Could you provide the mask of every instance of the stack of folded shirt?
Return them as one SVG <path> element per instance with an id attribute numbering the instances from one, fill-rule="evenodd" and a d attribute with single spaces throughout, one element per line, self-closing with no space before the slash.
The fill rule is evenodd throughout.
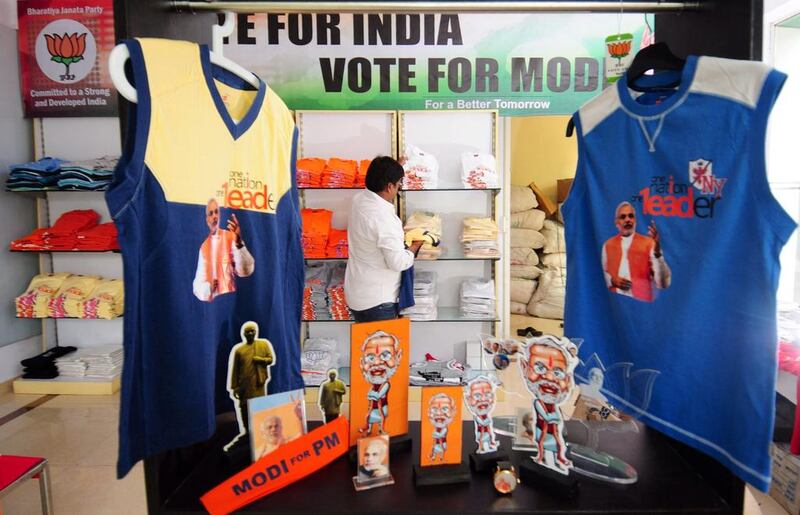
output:
<path id="1" fill-rule="evenodd" d="M 49 315 L 49 303 L 52 297 L 59 289 L 63 283 L 70 275 L 69 273 L 57 273 L 53 274 L 42 274 L 33 277 L 26 291 L 15 299 L 16 307 L 16 316 L 20 318 L 47 318 Z"/>
<path id="2" fill-rule="evenodd" d="M 354 185 L 355 188 L 365 188 L 366 186 L 365 182 L 368 169 L 372 160 L 366 159 L 359 161 L 358 168 Z"/>
<path id="3" fill-rule="evenodd" d="M 326 257 L 326 252 L 329 234 L 331 229 L 332 212 L 324 209 L 308 209 L 306 208 L 301 210 L 301 214 L 303 226 L 302 235 L 302 244 L 304 256 L 309 259 L 322 259 Z"/>
<path id="4" fill-rule="evenodd" d="M 96 286 L 89 297 L 80 305 L 80 317 L 88 319 L 112 319 L 124 315 L 124 290 L 123 281 L 118 279 L 102 280 Z"/>
<path id="5" fill-rule="evenodd" d="M 358 165 L 356 161 L 337 158 L 330 158 L 327 163 L 322 175 L 322 188 L 353 188 L 355 183 Z"/>
<path id="6" fill-rule="evenodd" d="M 112 221 L 107 223 L 99 224 L 89 229 L 78 232 L 76 237 L 77 243 L 77 250 L 84 251 L 96 251 L 119 250 L 118 235 L 116 227 Z"/>
<path id="7" fill-rule="evenodd" d="M 332 320 L 349 320 L 353 318 L 345 300 L 344 285 L 346 267 L 346 263 L 330 263 L 331 271 L 330 277 L 327 289 L 328 299 L 328 308 Z"/>
<path id="8" fill-rule="evenodd" d="M 463 231 L 461 240 L 463 244 L 465 257 L 470 258 L 494 258 L 500 256 L 499 246 L 497 241 L 498 229 L 496 222 L 490 218 L 484 218 L 468 217 L 463 220 Z"/>
<path id="9" fill-rule="evenodd" d="M 121 345 L 117 344 L 100 346 L 83 349 L 83 360 L 87 365 L 85 373 L 86 377 L 92 379 L 105 379 L 110 380 L 120 375 L 122 371 L 123 361 L 123 349 Z"/>
<path id="10" fill-rule="evenodd" d="M 348 258 L 348 236 L 346 230 L 340 230 L 333 228 L 330 229 L 326 251 L 326 257 L 331 258 Z"/>
<path id="11" fill-rule="evenodd" d="M 406 245 L 415 240 L 425 241 L 416 259 L 429 260 L 433 260 L 438 259 L 443 251 L 443 248 L 439 244 L 442 234 L 442 224 L 441 217 L 437 214 L 429 212 L 414 212 L 406 221 L 404 225 L 404 230 L 406 233 Z"/>
<path id="12" fill-rule="evenodd" d="M 462 153 L 462 182 L 465 188 L 470 189 L 478 189 L 495 188 L 499 187 L 499 178 L 496 169 L 496 161 L 494 156 L 490 154 L 470 153 Z"/>
<path id="13" fill-rule="evenodd" d="M 306 385 L 311 385 L 318 386 L 328 378 L 328 371 L 332 368 L 337 369 L 339 364 L 338 341 L 333 338 L 309 338 L 304 341 L 301 356 L 301 374 Z"/>
<path id="14" fill-rule="evenodd" d="M 66 377 L 84 377 L 92 379 L 113 379 L 121 374 L 123 363 L 123 350 L 120 344 L 98 346 L 80 349 L 73 353 L 56 359 L 55 361 L 60 375 Z"/>
<path id="15" fill-rule="evenodd" d="M 404 310 L 402 314 L 412 320 L 420 321 L 423 320 L 435 320 L 438 316 L 438 302 L 436 273 L 427 271 L 419 271 L 414 273 L 414 286 L 413 290 L 414 294 L 415 305 Z"/>
<path id="16" fill-rule="evenodd" d="M 58 346 L 33 357 L 25 359 L 20 362 L 24 369 L 24 373 L 22 377 L 26 379 L 51 379 L 57 377 L 59 374 L 58 368 L 56 364 L 56 360 L 77 350 L 76 347 L 68 346 Z"/>
<path id="17" fill-rule="evenodd" d="M 305 272 L 305 281 L 302 314 L 303 320 L 326 320 L 331 318 L 328 310 L 327 289 L 330 272 L 330 268 L 323 263 L 307 265 Z"/>
<path id="18" fill-rule="evenodd" d="M 53 226 L 44 230 L 42 234 L 43 239 L 50 250 L 71 250 L 77 247 L 77 235 L 80 231 L 84 231 L 90 229 L 98 224 L 100 217 L 98 213 L 93 210 L 89 209 L 87 210 L 76 210 L 65 213 L 58 218 Z"/>
<path id="19" fill-rule="evenodd" d="M 26 291 L 15 299 L 17 318 L 101 318 L 110 319 L 123 315 L 124 307 L 123 281 L 116 279 L 104 280 L 96 276 L 73 275 L 67 273 L 45 274 L 36 276 L 32 279 Z"/>
<path id="20" fill-rule="evenodd" d="M 59 176 L 60 167 L 64 161 L 57 158 L 46 157 L 37 161 L 21 164 L 11 165 L 9 174 L 6 185 L 6 189 L 10 191 L 38 191 L 52 189 L 56 188 Z"/>
<path id="21" fill-rule="evenodd" d="M 61 164 L 57 185 L 60 190 L 74 190 L 93 191 L 106 190 L 113 180 L 113 171 L 117 164 L 119 158 L 112 156 L 102 156 L 104 157 L 86 161 L 66 162 Z"/>
<path id="22" fill-rule="evenodd" d="M 98 224 L 100 217 L 98 213 L 90 209 L 69 211 L 61 215 L 52 227 L 36 229 L 31 234 L 11 242 L 9 249 L 19 251 L 98 251 L 119 250 L 117 235 L 117 231 L 113 222 Z"/>
<path id="23" fill-rule="evenodd" d="M 433 155 L 429 154 L 414 146 L 408 146 L 406 150 L 406 160 L 404 164 L 405 175 L 403 188 L 407 190 L 412 190 L 435 189 L 438 185 L 438 178 L 439 166 L 438 161 Z"/>
<path id="24" fill-rule="evenodd" d="M 100 277 L 96 276 L 74 275 L 70 275 L 62 284 L 58 291 L 53 297 L 50 302 L 50 318 L 82 318 L 82 306 L 84 301 L 88 299 L 90 295 L 100 281 Z"/>
<path id="25" fill-rule="evenodd" d="M 484 281 L 479 279 L 468 279 L 462 283 L 460 295 L 460 314 L 462 318 L 494 318 L 496 314 L 495 305 L 495 289 L 493 280 Z"/>
<path id="26" fill-rule="evenodd" d="M 296 165 L 297 174 L 296 175 L 297 186 L 300 188 L 319 188 L 322 184 L 322 175 L 326 164 L 324 159 L 316 158 L 302 158 L 297 160 Z"/>
<path id="27" fill-rule="evenodd" d="M 85 376 L 87 365 L 85 361 L 81 357 L 81 350 L 80 350 L 56 359 L 55 364 L 57 368 L 59 376 L 64 377 L 83 378 Z"/>

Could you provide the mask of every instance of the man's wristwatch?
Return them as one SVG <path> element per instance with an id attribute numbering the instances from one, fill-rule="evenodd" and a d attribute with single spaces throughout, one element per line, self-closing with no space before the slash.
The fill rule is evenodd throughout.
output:
<path id="1" fill-rule="evenodd" d="M 500 494 L 509 494 L 516 488 L 520 481 L 517 476 L 515 468 L 510 461 L 498 461 L 496 470 L 493 476 L 493 481 L 494 487 Z"/>

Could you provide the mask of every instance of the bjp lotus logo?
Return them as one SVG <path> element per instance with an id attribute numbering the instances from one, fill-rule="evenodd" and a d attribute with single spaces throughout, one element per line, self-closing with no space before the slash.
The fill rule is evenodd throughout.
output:
<path id="1" fill-rule="evenodd" d="M 51 56 L 51 60 L 65 65 L 66 70 L 65 74 L 59 77 L 63 80 L 72 80 L 76 77 L 70 74 L 70 64 L 83 60 L 83 56 L 86 46 L 86 33 L 80 34 L 74 33 L 70 35 L 64 32 L 63 37 L 57 34 L 45 35 L 47 45 L 47 49 Z"/>
<path id="2" fill-rule="evenodd" d="M 36 61 L 42 72 L 50 79 L 56 82 L 64 84 L 74 83 L 83 80 L 91 71 L 95 67 L 97 58 L 97 44 L 90 30 L 83 24 L 74 20 L 66 19 L 61 19 L 53 22 L 44 27 L 37 37 L 35 48 Z"/>
<path id="3" fill-rule="evenodd" d="M 608 54 L 611 58 L 615 58 L 618 62 L 617 65 L 622 65 L 622 60 L 630 54 L 633 41 L 633 35 L 626 33 L 624 34 L 617 34 L 607 37 L 605 41 Z"/>
<path id="4" fill-rule="evenodd" d="M 630 53 L 631 48 L 632 44 L 632 40 L 627 40 L 629 41 L 625 41 L 610 43 L 608 43 L 607 46 L 609 54 L 612 58 L 616 58 L 619 62 Z"/>

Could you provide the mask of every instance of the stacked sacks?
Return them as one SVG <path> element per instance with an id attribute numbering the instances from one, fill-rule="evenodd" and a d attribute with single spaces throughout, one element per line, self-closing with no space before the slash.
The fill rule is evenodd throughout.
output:
<path id="1" fill-rule="evenodd" d="M 564 235 L 564 228 L 561 223 L 551 220 L 546 220 L 541 231 L 545 239 L 540 259 L 544 272 L 539 281 L 539 287 L 527 305 L 527 312 L 531 315 L 544 318 L 563 319 L 566 284 L 566 247 Z"/>
<path id="2" fill-rule="evenodd" d="M 414 212 L 406 221 L 404 226 L 406 246 L 410 246 L 412 242 L 416 240 L 425 242 L 421 248 L 417 258 L 421 260 L 435 260 L 439 258 L 444 249 L 439 245 L 442 235 L 442 224 L 441 217 L 437 214 L 429 212 Z"/>
<path id="3" fill-rule="evenodd" d="M 532 189 L 526 186 L 511 186 L 511 235 L 510 240 L 511 310 L 513 314 L 526 314 L 526 307 L 537 288 L 537 281 L 541 273 L 541 269 L 537 267 L 540 261 L 535 249 L 541 249 L 545 243 L 544 235 L 540 231 L 543 226 L 546 214 L 542 211 L 535 208 L 539 205 Z"/>

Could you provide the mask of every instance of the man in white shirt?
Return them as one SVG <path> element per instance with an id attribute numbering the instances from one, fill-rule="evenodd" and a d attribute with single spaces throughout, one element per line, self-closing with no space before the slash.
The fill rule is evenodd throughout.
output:
<path id="1" fill-rule="evenodd" d="M 374 159 L 367 170 L 366 189 L 356 195 L 352 203 L 348 223 L 348 242 L 349 254 L 344 286 L 346 300 L 357 322 L 393 319 L 399 317 L 398 300 L 402 272 L 412 267 L 423 241 L 414 241 L 409 248 L 405 247 L 403 226 L 395 210 L 394 201 L 402 185 L 404 174 L 403 167 L 391 157 L 383 156 Z"/>
<path id="2" fill-rule="evenodd" d="M 235 277 L 249 277 L 254 271 L 254 259 L 247 249 L 241 235 L 241 229 L 234 213 L 227 222 L 227 230 L 220 228 L 220 208 L 217 200 L 213 198 L 208 201 L 205 213 L 209 234 L 202 244 L 198 254 L 198 259 L 195 277 L 193 283 L 193 293 L 201 301 L 213 301 L 217 296 L 236 291 Z"/>
<path id="3" fill-rule="evenodd" d="M 605 242 L 602 251 L 602 262 L 606 283 L 610 291 L 646 302 L 652 302 L 655 298 L 655 289 L 667 289 L 671 282 L 671 271 L 663 255 L 659 233 L 653 220 L 648 228 L 649 236 L 636 233 L 636 213 L 632 204 L 626 201 L 619 204 L 615 212 L 615 223 L 619 233 Z"/>

